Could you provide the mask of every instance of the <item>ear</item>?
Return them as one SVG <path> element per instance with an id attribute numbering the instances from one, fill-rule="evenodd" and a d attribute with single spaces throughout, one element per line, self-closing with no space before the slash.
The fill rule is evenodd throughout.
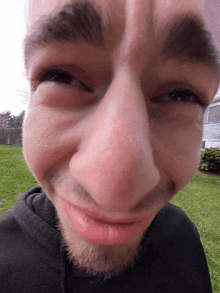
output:
<path id="1" fill-rule="evenodd" d="M 202 10 L 203 18 L 204 18 L 207 29 L 211 32 L 214 42 L 214 43 L 220 52 L 220 0 L 203 0 L 203 6 Z"/>

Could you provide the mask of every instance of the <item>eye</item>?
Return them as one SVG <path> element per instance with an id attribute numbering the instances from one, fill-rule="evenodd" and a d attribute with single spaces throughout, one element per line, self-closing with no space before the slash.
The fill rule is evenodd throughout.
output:
<path id="1" fill-rule="evenodd" d="M 153 101 L 157 103 L 164 102 L 176 102 L 193 103 L 199 103 L 201 104 L 199 97 L 191 91 L 189 90 L 176 90 L 153 99 Z"/>
<path id="2" fill-rule="evenodd" d="M 69 75 L 67 73 L 61 72 L 53 72 L 55 73 L 51 73 L 50 76 L 50 81 L 58 82 L 60 83 L 71 84 L 73 80 L 73 78 Z"/>
<path id="3" fill-rule="evenodd" d="M 43 73 L 40 78 L 34 81 L 34 88 L 36 89 L 38 85 L 45 81 L 58 83 L 63 84 L 71 85 L 76 87 L 81 88 L 81 89 L 91 93 L 93 90 L 85 85 L 84 83 L 79 80 L 74 76 L 64 71 L 60 70 L 50 70 Z"/>

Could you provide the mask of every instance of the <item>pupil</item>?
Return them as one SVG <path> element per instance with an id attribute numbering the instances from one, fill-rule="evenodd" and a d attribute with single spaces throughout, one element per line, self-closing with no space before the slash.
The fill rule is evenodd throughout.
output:
<path id="1" fill-rule="evenodd" d="M 172 98 L 177 101 L 188 101 L 190 99 L 190 95 L 188 93 L 182 92 L 177 92 L 173 94 L 172 93 Z"/>
<path id="2" fill-rule="evenodd" d="M 61 82 L 63 83 L 67 83 L 67 84 L 71 83 L 72 79 L 71 77 L 64 73 L 55 73 L 57 74 L 53 74 L 51 77 L 51 81 Z"/>

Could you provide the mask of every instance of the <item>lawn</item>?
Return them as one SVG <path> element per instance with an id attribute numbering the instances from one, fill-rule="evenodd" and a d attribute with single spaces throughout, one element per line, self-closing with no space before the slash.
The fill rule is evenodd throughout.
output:
<path id="1" fill-rule="evenodd" d="M 19 195 L 25 191 L 30 188 L 38 185 L 35 179 L 27 167 L 24 161 L 22 154 L 22 147 L 14 146 L 8 146 L 0 145 L 0 213 L 10 210 L 12 206 L 16 201 Z"/>
<path id="2" fill-rule="evenodd" d="M 203 245 L 206 255 L 212 281 L 213 293 L 220 293 L 220 177 L 212 176 L 198 172 L 197 173 L 191 183 L 189 184 L 170 201 L 172 203 L 182 208 L 187 213 L 191 220 L 195 223 L 200 234 Z M 10 209 L 17 199 L 20 194 L 30 188 L 38 185 L 25 163 L 22 156 L 22 147 L 6 146 L 0 145 L 0 214 Z"/>
<path id="3" fill-rule="evenodd" d="M 220 293 L 220 177 L 212 176 L 198 172 L 197 173 L 193 180 L 181 191 L 171 200 L 171 204 L 172 203 L 182 208 L 187 214 L 190 218 L 195 224 L 200 234 L 203 245 L 206 255 L 210 273 L 211 277 L 213 292 L 216 293 Z"/>

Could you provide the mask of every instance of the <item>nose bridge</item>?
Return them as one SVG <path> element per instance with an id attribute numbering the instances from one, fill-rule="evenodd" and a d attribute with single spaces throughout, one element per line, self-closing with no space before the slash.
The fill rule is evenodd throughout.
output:
<path id="1" fill-rule="evenodd" d="M 154 164 L 153 155 L 149 138 L 149 130 L 146 106 L 144 97 L 140 87 L 140 83 L 138 77 L 133 74 L 129 74 L 125 71 L 118 71 L 113 80 L 111 85 L 103 98 L 92 118 L 85 140 L 82 145 L 81 149 L 71 163 L 73 172 L 77 170 L 77 179 L 85 188 L 97 203 L 103 207 L 113 210 L 125 209 L 127 210 L 131 208 L 145 196 L 145 194 L 155 187 L 159 179 L 159 174 L 157 169 Z"/>
<path id="2" fill-rule="evenodd" d="M 142 92 L 138 75 L 125 69 L 117 71 L 111 84 L 93 118 L 92 129 L 90 132 L 90 142 L 86 145 L 96 145 L 97 155 L 106 157 L 108 153 L 110 157 L 111 154 L 111 161 L 115 161 L 115 165 L 119 165 L 118 170 L 129 172 L 134 165 L 145 155 L 151 153 L 151 147 L 149 139 L 149 125 L 146 105 L 144 96 Z M 95 144 L 97 140 L 99 144 Z"/>
<path id="3" fill-rule="evenodd" d="M 139 39 L 137 38 L 142 38 L 147 35 L 152 33 L 153 25 L 154 10 L 155 6 L 155 1 L 137 0 L 130 0 L 126 2 L 126 32 L 131 36 L 130 39 L 127 35 L 129 41 L 129 39 L 133 42 L 132 38 Z M 133 32 L 133 34 L 130 33 Z"/>
<path id="4" fill-rule="evenodd" d="M 108 129 L 109 127 L 112 134 L 116 133 L 116 137 L 120 133 L 126 141 L 129 141 L 136 144 L 141 143 L 139 136 L 147 135 L 148 129 L 148 121 L 146 105 L 144 97 L 140 86 L 140 82 L 137 74 L 130 73 L 126 70 L 120 70 L 116 73 L 112 83 L 107 92 L 103 100 L 103 103 L 100 108 L 100 117 Z"/>
<path id="5" fill-rule="evenodd" d="M 140 70 L 144 68 L 143 60 L 150 61 L 145 57 L 151 54 L 152 49 L 155 39 L 155 27 L 153 19 L 154 17 L 154 8 L 155 4 L 154 1 L 132 0 L 126 1 L 126 22 L 124 36 L 120 49 L 121 49 L 120 53 L 125 56 L 126 61 L 130 62 L 130 66 Z"/>

